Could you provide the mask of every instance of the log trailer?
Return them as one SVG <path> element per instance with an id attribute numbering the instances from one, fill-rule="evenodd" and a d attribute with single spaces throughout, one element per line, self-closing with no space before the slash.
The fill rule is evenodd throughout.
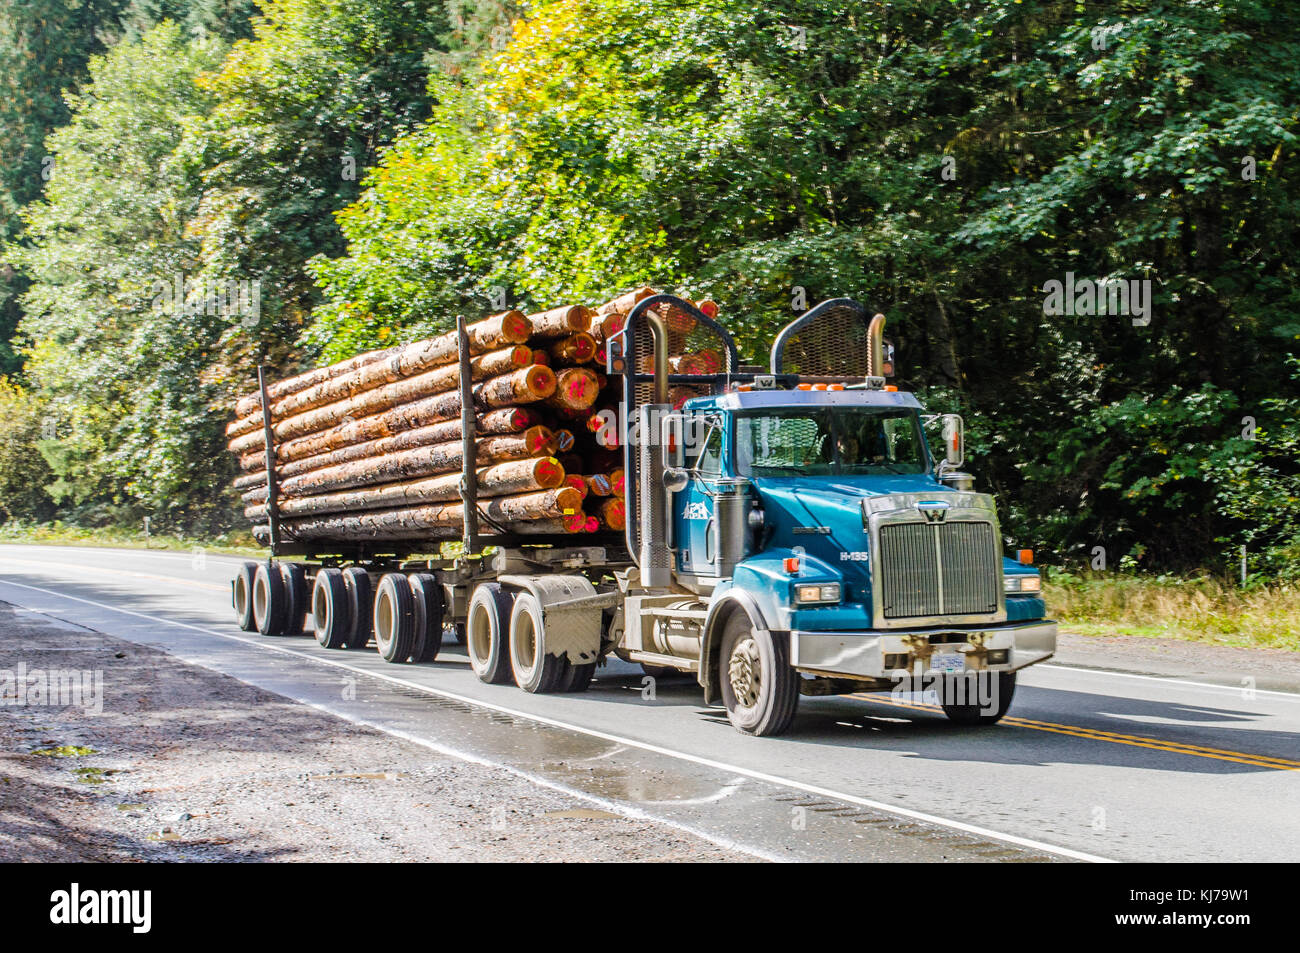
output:
<path id="1" fill-rule="evenodd" d="M 708 704 L 722 703 L 733 726 L 745 735 L 778 735 L 791 727 L 800 696 L 936 688 L 943 710 L 954 723 L 980 725 L 998 722 L 1011 702 L 1018 670 L 1051 657 L 1057 641 L 1028 552 L 1005 558 L 995 504 L 962 469 L 964 427 L 958 415 L 926 415 L 916 397 L 889 385 L 893 352 L 882 340 L 884 320 L 848 298 L 825 301 L 785 327 L 772 344 L 769 368 L 740 366 L 735 340 L 722 326 L 681 298 L 661 293 L 638 302 L 608 348 L 606 370 L 623 382 L 622 420 L 610 423 L 623 450 L 627 500 L 626 532 L 554 537 L 512 534 L 480 511 L 475 488 L 474 404 L 468 371 L 461 376 L 464 523 L 456 555 L 439 541 L 384 542 L 362 538 L 294 541 L 277 522 L 273 438 L 262 379 L 269 485 L 270 557 L 242 565 L 231 586 L 240 628 L 269 635 L 303 633 L 308 619 L 322 647 L 375 648 L 390 663 L 434 661 L 447 631 L 462 640 L 477 678 L 534 692 L 583 692 L 608 655 L 643 665 L 652 675 L 673 670 L 694 675 Z M 701 367 L 676 358 L 707 349 L 724 356 L 721 367 Z M 944 454 L 937 460 L 924 436 L 928 423 L 943 423 Z M 468 364 L 468 343 L 460 322 L 461 366 Z"/>

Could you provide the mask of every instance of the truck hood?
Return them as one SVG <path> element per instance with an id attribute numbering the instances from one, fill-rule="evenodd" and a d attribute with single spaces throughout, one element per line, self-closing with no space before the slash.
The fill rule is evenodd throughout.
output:
<path id="1" fill-rule="evenodd" d="M 846 583 L 865 585 L 869 578 L 869 543 L 863 523 L 862 500 L 892 494 L 920 494 L 937 496 L 952 492 L 950 488 L 938 483 L 929 475 L 911 475 L 841 477 L 757 478 L 751 484 L 762 500 L 765 522 L 771 534 L 769 545 L 780 548 L 800 547 L 809 555 L 831 566 L 842 575 Z"/>

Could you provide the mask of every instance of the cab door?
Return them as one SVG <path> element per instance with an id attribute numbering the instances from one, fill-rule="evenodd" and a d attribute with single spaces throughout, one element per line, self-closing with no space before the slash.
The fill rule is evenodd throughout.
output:
<path id="1" fill-rule="evenodd" d="M 678 550 L 677 567 L 679 572 L 694 575 L 716 575 L 718 554 L 715 550 L 713 531 L 715 517 L 712 498 L 707 490 L 708 482 L 721 476 L 723 437 L 721 422 L 716 419 L 703 427 L 698 447 L 686 446 L 685 451 L 685 464 L 691 475 L 690 482 L 684 490 L 674 495 L 674 547 Z"/>

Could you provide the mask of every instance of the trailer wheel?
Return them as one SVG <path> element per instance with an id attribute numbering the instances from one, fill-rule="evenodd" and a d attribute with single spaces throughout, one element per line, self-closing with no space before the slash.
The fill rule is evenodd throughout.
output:
<path id="1" fill-rule="evenodd" d="M 294 563 L 279 563 L 285 583 L 286 595 L 286 617 L 282 634 L 292 636 L 301 636 L 304 632 L 305 616 L 309 609 L 308 602 L 309 595 L 305 573 L 301 565 Z"/>
<path id="2" fill-rule="evenodd" d="M 585 692 L 589 686 L 597 666 L 596 662 L 575 665 L 570 661 L 566 661 L 566 669 L 558 690 L 565 693 L 574 693 Z"/>
<path id="3" fill-rule="evenodd" d="M 404 573 L 387 573 L 382 578 L 375 597 L 374 610 L 374 630 L 377 650 L 386 661 L 398 663 L 406 662 L 411 655 L 415 636 L 415 620 L 414 597 L 411 586 Z"/>
<path id="4" fill-rule="evenodd" d="M 514 596 L 496 583 L 486 583 L 479 586 L 472 595 L 466 620 L 466 637 L 467 653 L 476 676 L 485 683 L 504 684 L 511 680 L 511 669 L 508 645 L 508 630 Z"/>
<path id="5" fill-rule="evenodd" d="M 415 634 L 411 655 L 412 662 L 423 663 L 435 661 L 442 645 L 444 611 L 442 591 L 435 576 L 430 573 L 414 573 L 409 578 L 415 609 Z"/>
<path id="6" fill-rule="evenodd" d="M 524 592 L 516 597 L 511 615 L 509 638 L 511 667 L 516 685 L 530 693 L 549 693 L 557 690 L 568 666 L 567 658 L 547 653 L 544 614 L 539 600 L 532 593 Z"/>
<path id="7" fill-rule="evenodd" d="M 317 574 L 312 594 L 312 613 L 316 640 L 323 647 L 329 649 L 341 649 L 344 645 L 350 629 L 348 595 L 342 571 L 336 568 L 322 568 Z"/>
<path id="8" fill-rule="evenodd" d="M 268 562 L 258 564 L 255 574 L 252 592 L 253 598 L 253 609 L 257 631 L 266 636 L 279 635 L 283 633 L 287 614 L 288 597 L 283 572 L 274 564 Z"/>
<path id="9" fill-rule="evenodd" d="M 254 617 L 252 592 L 258 563 L 245 562 L 239 568 L 232 582 L 232 604 L 235 611 L 237 625 L 242 631 L 249 632 L 257 631 L 257 625 Z"/>
<path id="10" fill-rule="evenodd" d="M 456 644 L 463 645 L 467 645 L 466 623 L 458 622 L 449 625 L 449 630 L 453 640 Z"/>
<path id="11" fill-rule="evenodd" d="M 793 721 L 799 698 L 799 675 L 789 663 L 787 645 L 767 631 L 754 629 L 747 614 L 742 610 L 736 610 L 728 617 L 723 630 L 718 661 L 723 700 L 733 727 L 745 734 L 760 736 L 778 735 L 786 731 Z"/>
<path id="12" fill-rule="evenodd" d="M 1016 672 L 1000 672 L 994 685 L 993 707 L 989 710 L 978 702 L 967 704 L 946 704 L 942 705 L 945 714 L 950 721 L 958 724 L 972 726 L 991 726 L 1001 720 L 1009 708 L 1013 698 L 1016 684 Z M 944 686 L 945 693 L 949 692 L 949 686 Z"/>
<path id="13" fill-rule="evenodd" d="M 353 567 L 343 571 L 343 579 L 348 596 L 349 624 L 345 641 L 348 647 L 354 649 L 365 649 L 372 635 L 373 609 L 373 586 L 369 576 L 364 569 Z"/>

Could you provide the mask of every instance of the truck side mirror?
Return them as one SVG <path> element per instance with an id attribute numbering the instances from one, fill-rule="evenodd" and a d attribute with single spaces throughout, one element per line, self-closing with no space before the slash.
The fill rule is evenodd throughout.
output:
<path id="1" fill-rule="evenodd" d="M 962 416 L 955 414 L 944 414 L 943 419 L 943 434 L 945 449 L 945 460 L 949 467 L 954 469 L 960 467 L 964 461 L 964 422 Z"/>

